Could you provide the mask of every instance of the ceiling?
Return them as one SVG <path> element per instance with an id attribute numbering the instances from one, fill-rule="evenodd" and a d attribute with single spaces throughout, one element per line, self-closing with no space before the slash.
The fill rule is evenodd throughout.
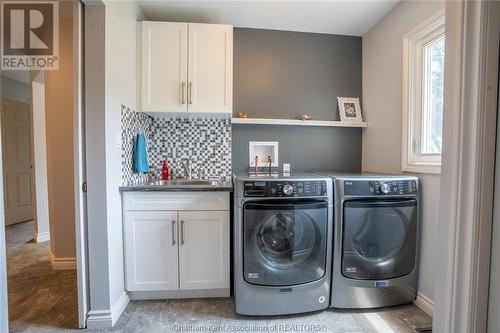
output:
<path id="1" fill-rule="evenodd" d="M 182 1 L 158 0 L 137 0 L 147 20 L 176 21 L 186 22 L 230 24 L 237 27 L 295 31 L 347 35 L 362 36 L 367 32 L 394 7 L 398 4 L 400 0 L 392 0 L 306 1 L 283 0 L 279 1 L 265 0 L 244 1 L 232 0 L 221 1 L 203 0 L 186 0 Z"/>

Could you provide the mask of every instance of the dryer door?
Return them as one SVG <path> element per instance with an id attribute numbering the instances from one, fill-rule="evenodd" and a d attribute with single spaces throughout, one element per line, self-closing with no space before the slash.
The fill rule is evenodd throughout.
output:
<path id="1" fill-rule="evenodd" d="M 320 201 L 289 200 L 283 201 L 267 201 L 249 202 L 244 205 L 243 264 L 243 272 L 245 281 L 252 284 L 268 286 L 288 286 L 302 284 L 318 280 L 325 276 L 326 264 L 328 213 L 328 206 L 326 202 Z"/>
<path id="2" fill-rule="evenodd" d="M 417 201 L 413 199 L 396 199 L 394 200 L 362 200 L 348 201 L 344 202 L 343 221 L 343 240 L 342 273 L 345 277 L 353 279 L 389 279 L 407 275 L 415 268 L 417 233 Z"/>

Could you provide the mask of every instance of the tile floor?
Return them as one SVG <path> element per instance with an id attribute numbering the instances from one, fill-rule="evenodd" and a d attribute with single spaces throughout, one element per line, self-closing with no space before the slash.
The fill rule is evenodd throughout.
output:
<path id="1" fill-rule="evenodd" d="M 369 333 L 395 333 L 430 332 L 431 318 L 413 305 L 409 305 L 384 309 L 357 311 L 329 310 L 307 314 L 275 317 L 248 317 L 236 315 L 233 310 L 233 299 L 197 299 L 154 301 L 135 301 L 130 303 L 114 328 L 105 330 L 86 330 L 90 333 L 116 332 L 131 333 L 182 332 L 208 331 L 217 332 L 316 332 Z M 48 259 L 49 243 L 36 244 L 32 240 L 32 222 L 7 227 L 6 232 L 8 252 L 9 298 L 11 332 L 77 332 L 76 276 L 74 271 L 52 271 Z"/>
<path id="2" fill-rule="evenodd" d="M 130 303 L 126 310 L 113 329 L 105 330 L 98 330 L 94 332 L 136 332 L 140 333 L 173 332 L 198 332 L 202 331 L 221 332 L 327 332 L 349 333 L 397 333 L 432 332 L 428 330 L 414 330 L 430 327 L 432 319 L 415 306 L 411 305 L 367 311 L 356 311 L 328 310 L 307 314 L 273 317 L 249 317 L 236 315 L 233 310 L 233 299 L 201 299 L 158 301 L 137 301 Z"/>

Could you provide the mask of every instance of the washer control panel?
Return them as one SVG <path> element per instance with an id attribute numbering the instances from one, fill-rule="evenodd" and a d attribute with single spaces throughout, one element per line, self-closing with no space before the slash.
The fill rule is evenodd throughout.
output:
<path id="1" fill-rule="evenodd" d="M 344 195 L 413 195 L 417 194 L 417 185 L 416 180 L 378 180 L 344 181 Z"/>
<path id="2" fill-rule="evenodd" d="M 244 184 L 244 197 L 300 197 L 323 196 L 327 195 L 327 185 L 326 181 L 246 181 Z"/>

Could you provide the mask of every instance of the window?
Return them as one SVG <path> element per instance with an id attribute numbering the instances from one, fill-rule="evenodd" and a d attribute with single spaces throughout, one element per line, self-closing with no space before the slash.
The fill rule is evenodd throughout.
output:
<path id="1" fill-rule="evenodd" d="M 402 171 L 436 173 L 440 172 L 442 145 L 444 74 L 445 39 L 444 22 L 444 12 L 443 10 L 408 34 L 404 39 L 403 126 L 403 148 Z"/>

